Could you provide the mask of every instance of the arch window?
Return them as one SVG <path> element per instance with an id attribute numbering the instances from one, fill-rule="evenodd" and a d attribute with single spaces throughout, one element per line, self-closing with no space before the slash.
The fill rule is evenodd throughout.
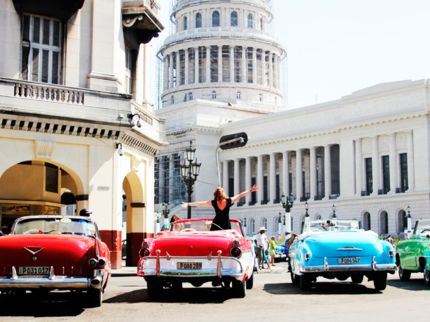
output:
<path id="1" fill-rule="evenodd" d="M 364 230 L 371 230 L 371 216 L 369 212 L 365 212 L 363 215 L 362 225 Z"/>
<path id="2" fill-rule="evenodd" d="M 407 220 L 406 213 L 404 210 L 400 210 L 398 214 L 398 226 L 397 233 L 399 234 L 404 232 L 404 231 L 407 227 Z"/>
<path id="3" fill-rule="evenodd" d="M 188 98 L 190 101 L 193 100 L 193 93 L 191 92 L 188 93 Z"/>
<path id="4" fill-rule="evenodd" d="M 263 218 L 262 221 L 262 225 L 266 230 L 267 232 L 268 226 L 268 222 L 266 218 Z"/>
<path id="5" fill-rule="evenodd" d="M 218 11 L 214 11 L 212 14 L 212 27 L 219 27 L 220 25 L 220 13 Z"/>
<path id="6" fill-rule="evenodd" d="M 183 24 L 183 30 L 187 30 L 188 28 L 188 21 L 187 17 L 184 17 Z"/>
<path id="7" fill-rule="evenodd" d="M 248 16 L 248 28 L 253 28 L 253 17 L 250 13 Z"/>
<path id="8" fill-rule="evenodd" d="M 388 234 L 388 215 L 386 211 L 382 211 L 380 214 L 380 229 L 379 233 L 382 234 Z"/>
<path id="9" fill-rule="evenodd" d="M 237 99 L 240 100 L 241 98 L 241 93 L 239 90 L 237 93 Z"/>
<path id="10" fill-rule="evenodd" d="M 321 215 L 317 214 L 316 216 L 315 214 L 315 220 L 321 220 L 322 219 Z"/>
<path id="11" fill-rule="evenodd" d="M 250 233 L 254 234 L 255 232 L 255 220 L 253 219 L 251 219 L 249 224 L 250 232 Z"/>
<path id="12" fill-rule="evenodd" d="M 237 27 L 238 25 L 238 15 L 236 11 L 233 11 L 231 14 L 231 27 Z"/>
<path id="13" fill-rule="evenodd" d="M 260 20 L 260 30 L 263 30 L 264 26 L 264 22 L 262 17 Z"/>
<path id="14" fill-rule="evenodd" d="M 201 13 L 197 13 L 196 16 L 196 28 L 201 28 L 202 26 L 202 17 Z"/>
<path id="15" fill-rule="evenodd" d="M 171 103 L 172 105 L 176 102 L 174 102 L 174 97 L 172 94 L 171 99 Z"/>
<path id="16" fill-rule="evenodd" d="M 217 95 L 216 91 L 212 91 L 212 99 L 217 99 Z"/>

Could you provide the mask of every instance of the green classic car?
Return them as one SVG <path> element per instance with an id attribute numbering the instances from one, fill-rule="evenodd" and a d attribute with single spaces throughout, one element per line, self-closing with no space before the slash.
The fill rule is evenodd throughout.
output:
<path id="1" fill-rule="evenodd" d="M 413 235 L 409 240 L 402 241 L 397 244 L 396 251 L 396 262 L 398 266 L 399 276 L 402 281 L 409 281 L 412 272 L 420 272 L 424 273 L 424 280 L 426 285 L 430 287 L 430 219 L 421 219 L 416 223 Z"/>

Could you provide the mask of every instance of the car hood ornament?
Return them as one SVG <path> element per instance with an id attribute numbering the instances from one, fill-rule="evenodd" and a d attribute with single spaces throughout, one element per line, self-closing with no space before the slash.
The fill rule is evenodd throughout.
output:
<path id="1" fill-rule="evenodd" d="M 33 255 L 35 255 L 42 251 L 42 250 L 46 248 L 45 247 L 41 248 L 43 247 L 35 246 L 28 246 L 23 248 L 28 251 Z"/>

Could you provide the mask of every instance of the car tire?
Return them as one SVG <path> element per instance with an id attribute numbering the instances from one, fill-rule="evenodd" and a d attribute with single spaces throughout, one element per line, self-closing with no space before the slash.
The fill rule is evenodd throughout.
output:
<path id="1" fill-rule="evenodd" d="M 156 279 L 152 279 L 147 281 L 147 288 L 148 296 L 151 298 L 158 298 L 162 296 L 163 291 L 163 287 L 162 282 Z"/>
<path id="2" fill-rule="evenodd" d="M 398 272 L 400 280 L 405 281 L 409 281 L 411 276 L 411 271 L 407 270 L 404 270 L 400 264 L 399 264 L 398 268 Z"/>
<path id="3" fill-rule="evenodd" d="M 246 290 L 247 288 L 248 290 L 253 288 L 254 278 L 254 274 L 252 274 L 251 277 L 250 276 L 247 280 L 246 286 Z"/>
<path id="4" fill-rule="evenodd" d="M 364 278 L 364 276 L 362 275 L 352 275 L 351 278 L 353 283 L 358 284 L 362 283 Z"/>
<path id="5" fill-rule="evenodd" d="M 290 270 L 290 272 L 292 283 L 297 285 L 297 283 L 298 285 L 300 281 L 300 277 L 294 274 L 292 270 Z"/>
<path id="6" fill-rule="evenodd" d="M 89 301 L 90 307 L 99 307 L 102 305 L 103 297 L 103 290 L 101 289 L 89 289 L 88 291 Z"/>
<path id="7" fill-rule="evenodd" d="M 240 298 L 244 298 L 246 295 L 247 284 L 247 280 L 245 279 L 243 282 L 239 281 L 233 281 L 233 290 L 235 297 Z"/>
<path id="8" fill-rule="evenodd" d="M 430 288 L 430 271 L 426 268 L 425 267 L 424 274 L 424 279 L 425 285 L 429 286 Z"/>
<path id="9" fill-rule="evenodd" d="M 306 291 L 310 289 L 311 288 L 311 284 L 312 282 L 311 278 L 308 274 L 304 274 L 300 276 L 300 288 L 302 291 Z"/>
<path id="10" fill-rule="evenodd" d="M 381 291 L 386 289 L 387 283 L 387 272 L 378 272 L 375 274 L 374 281 L 374 286 L 377 291 Z"/>

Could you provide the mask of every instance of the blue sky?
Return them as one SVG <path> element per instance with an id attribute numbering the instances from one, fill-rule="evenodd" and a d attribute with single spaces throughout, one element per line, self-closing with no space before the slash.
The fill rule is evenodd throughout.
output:
<path id="1" fill-rule="evenodd" d="M 430 0 L 272 0 L 274 8 L 274 25 L 272 29 L 282 44 L 287 50 L 288 108 L 295 108 L 338 99 L 357 90 L 381 83 L 410 79 L 415 80 L 430 77 L 430 55 L 429 34 Z M 169 22 L 170 0 L 158 0 L 162 7 L 162 21 L 166 29 L 160 40 L 153 42 L 153 48 L 159 48 L 161 39 L 169 35 Z"/>

